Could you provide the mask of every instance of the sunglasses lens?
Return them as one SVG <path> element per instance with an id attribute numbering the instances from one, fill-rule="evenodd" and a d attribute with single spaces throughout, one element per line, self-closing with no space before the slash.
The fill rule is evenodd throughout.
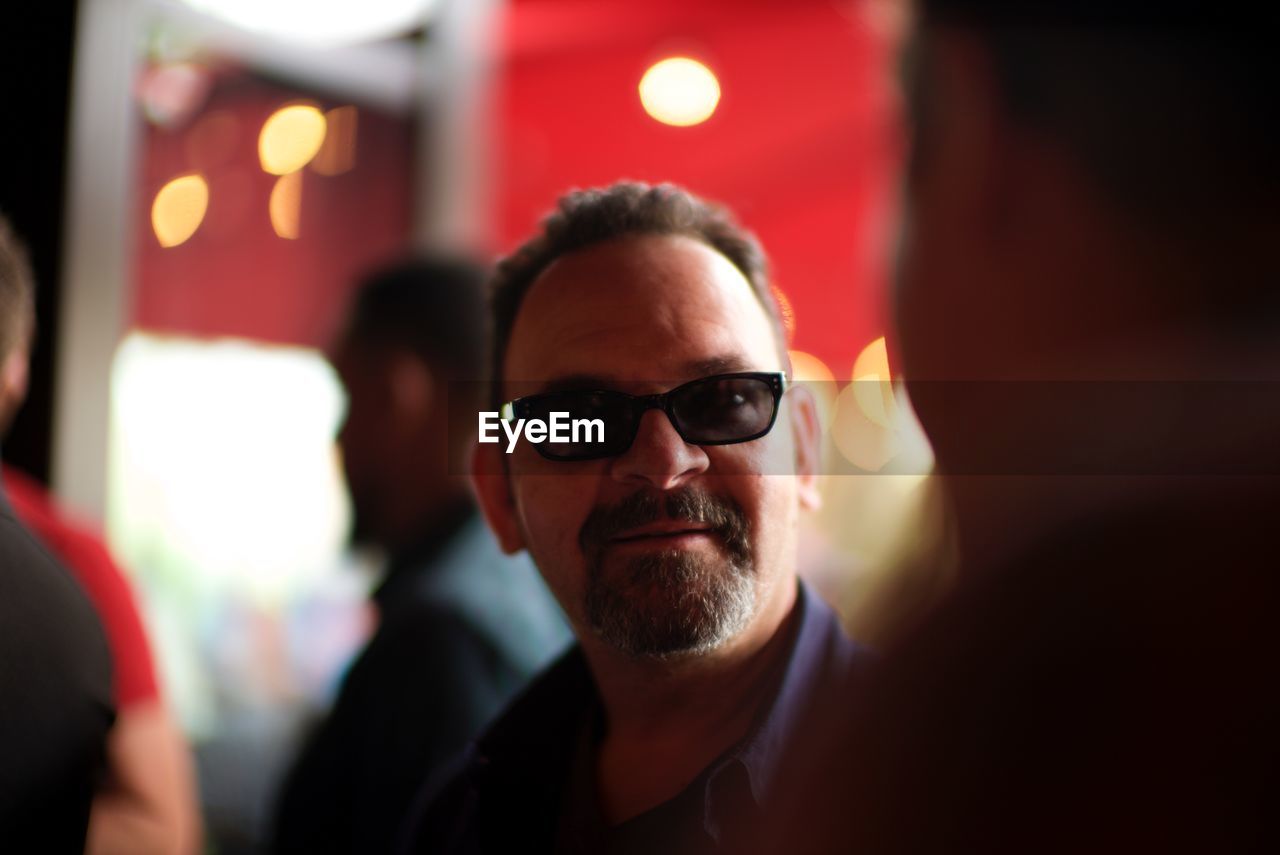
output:
<path id="1" fill-rule="evenodd" d="M 539 453 L 546 458 L 556 460 L 583 460 L 618 455 L 628 448 L 633 438 L 635 422 L 630 401 L 626 396 L 607 392 L 566 392 L 538 396 L 521 415 L 527 418 L 535 418 L 550 423 L 552 413 L 565 413 L 569 422 L 566 430 L 571 440 L 567 442 L 544 442 L 536 446 Z"/>
<path id="2" fill-rule="evenodd" d="M 672 410 L 680 429 L 687 441 L 695 443 L 727 443 L 744 440 L 761 434 L 769 428 L 775 415 L 776 399 L 772 385 L 766 380 L 756 377 L 713 377 L 684 387 L 672 400 Z"/>
<path id="3" fill-rule="evenodd" d="M 516 416 L 525 419 L 536 419 L 553 426 L 559 420 L 561 441 L 537 443 L 536 450 L 545 458 L 564 461 L 597 459 L 626 453 L 635 438 L 641 416 L 649 407 L 660 408 L 664 397 L 675 426 L 685 441 L 696 444 L 729 444 L 752 440 L 767 433 L 774 421 L 781 389 L 779 375 L 717 375 L 681 386 L 666 395 L 639 397 L 612 391 L 567 391 L 532 396 L 516 401 Z"/>

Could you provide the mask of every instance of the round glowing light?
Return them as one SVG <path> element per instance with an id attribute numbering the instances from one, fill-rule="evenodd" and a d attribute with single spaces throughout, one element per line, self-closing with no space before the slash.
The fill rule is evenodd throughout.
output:
<path id="1" fill-rule="evenodd" d="M 187 4 L 210 16 L 242 29 L 278 39 L 318 46 L 358 43 L 407 33 L 427 22 L 436 4 L 435 0 L 361 0 L 357 3 L 346 0 L 184 0 Z"/>
<path id="2" fill-rule="evenodd" d="M 296 104 L 281 108 L 271 115 L 263 125 L 259 138 L 259 156 L 262 167 L 266 172 L 277 175 L 284 175 L 301 169 L 316 156 L 325 140 L 327 124 L 324 114 L 314 106 Z"/>
<path id="3" fill-rule="evenodd" d="M 290 240 L 298 239 L 300 232 L 300 222 L 302 187 L 302 173 L 293 172 L 277 178 L 270 195 L 268 206 L 270 219 L 274 230 L 279 237 Z"/>
<path id="4" fill-rule="evenodd" d="M 821 359 L 807 352 L 796 350 L 788 351 L 792 365 L 792 378 L 798 382 L 821 382 L 834 384 L 835 380 L 834 374 L 831 370 Z"/>
<path id="5" fill-rule="evenodd" d="M 838 389 L 833 372 L 821 359 L 804 351 L 790 350 L 791 374 L 793 383 L 802 384 L 812 392 L 817 403 L 821 423 L 824 428 L 829 426 L 834 415 Z"/>
<path id="6" fill-rule="evenodd" d="M 831 435 L 836 446 L 844 457 L 859 468 L 868 471 L 879 471 L 892 460 L 898 452 L 898 443 L 894 432 L 866 413 L 867 405 L 863 390 L 867 388 L 865 383 L 855 382 L 848 385 L 837 397 L 831 431 Z"/>
<path id="7" fill-rule="evenodd" d="M 656 63 L 645 72 L 639 84 L 639 94 L 643 107 L 650 116 L 662 123 L 681 127 L 695 125 L 707 120 L 716 110 L 721 94 L 717 78 L 709 68 L 696 60 L 684 57 L 672 57 Z"/>
<path id="8" fill-rule="evenodd" d="M 168 248 L 180 245 L 189 239 L 198 229 L 206 214 L 209 197 L 208 185 L 203 177 L 197 174 L 179 176 L 166 184 L 157 193 L 152 205 L 151 218 L 154 232 L 161 246 Z"/>
<path id="9" fill-rule="evenodd" d="M 897 406 L 893 388 L 886 343 L 884 337 L 879 337 L 871 342 L 861 351 L 854 364 L 852 375 L 853 383 L 851 387 L 863 414 L 875 424 L 891 429 L 896 426 Z"/>

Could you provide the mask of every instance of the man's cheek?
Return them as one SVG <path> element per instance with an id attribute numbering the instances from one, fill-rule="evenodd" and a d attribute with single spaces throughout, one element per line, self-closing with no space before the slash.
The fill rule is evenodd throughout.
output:
<path id="1" fill-rule="evenodd" d="M 557 564 L 557 569 L 546 568 L 547 572 L 558 572 L 560 566 L 571 563 L 579 557 L 578 534 L 585 518 L 585 512 L 579 512 L 573 501 L 573 497 L 558 489 L 531 489 L 522 496 L 520 501 L 526 536 L 535 555 L 543 557 L 546 562 Z"/>

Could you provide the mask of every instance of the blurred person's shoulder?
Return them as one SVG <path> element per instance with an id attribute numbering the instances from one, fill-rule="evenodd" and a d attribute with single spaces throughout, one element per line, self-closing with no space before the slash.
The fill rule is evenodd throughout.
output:
<path id="1" fill-rule="evenodd" d="M 1039 540 L 999 568 L 970 568 L 962 585 L 911 631 L 892 643 L 816 733 L 804 770 L 790 781 L 799 795 L 789 802 L 772 841 L 786 840 L 794 852 L 825 852 L 836 846 L 882 852 L 951 851 L 1241 851 L 1272 831 L 1261 806 L 1269 759 L 1277 756 L 1277 702 L 1264 675 L 1274 669 L 1272 621 L 1277 604 L 1276 537 L 1267 517 L 1280 495 L 1277 478 L 1185 482 L 1124 509 L 1075 522 Z"/>
<path id="2" fill-rule="evenodd" d="M 102 765 L 106 734 L 115 716 L 111 698 L 111 663 L 106 640 L 93 608 L 78 584 L 17 519 L 0 492 L 0 696 L 11 702 L 0 704 L 0 752 L 6 760 L 0 766 L 0 833 L 11 840 L 24 829 L 45 828 L 47 833 L 82 841 L 92 785 Z"/>
<path id="3" fill-rule="evenodd" d="M 68 515 L 41 484 L 21 471 L 5 465 L 3 469 L 3 484 L 16 517 L 74 578 L 89 598 L 106 632 L 115 670 L 115 699 L 122 708 L 159 698 L 159 688 L 149 642 L 138 605 L 137 595 L 126 574 L 115 560 L 102 537 L 87 524 Z"/>
<path id="4" fill-rule="evenodd" d="M 414 588 L 411 602 L 405 605 L 407 615 L 452 615 L 452 623 L 484 644 L 514 672 L 528 678 L 548 665 L 567 648 L 573 638 L 563 614 L 527 554 L 504 555 L 478 513 L 463 525 L 434 561 L 434 568 L 422 574 Z"/>

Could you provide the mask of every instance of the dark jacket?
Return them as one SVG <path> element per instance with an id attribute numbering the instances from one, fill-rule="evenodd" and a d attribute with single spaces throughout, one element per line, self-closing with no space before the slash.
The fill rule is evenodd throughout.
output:
<path id="1" fill-rule="evenodd" d="M 584 723 L 599 706 L 598 693 L 580 649 L 575 647 L 535 682 L 481 738 L 458 764 L 456 773 L 428 800 L 406 837 L 407 850 L 418 853 L 485 853 L 581 851 L 566 838 L 562 822 L 574 758 L 580 751 Z M 627 822 L 604 849 L 610 851 L 714 852 L 748 833 L 771 794 L 772 777 L 794 737 L 824 698 L 834 693 L 863 654 L 844 634 L 830 608 L 801 583 L 792 646 L 776 694 L 747 737 L 715 761 L 681 794 L 650 812 Z"/>

